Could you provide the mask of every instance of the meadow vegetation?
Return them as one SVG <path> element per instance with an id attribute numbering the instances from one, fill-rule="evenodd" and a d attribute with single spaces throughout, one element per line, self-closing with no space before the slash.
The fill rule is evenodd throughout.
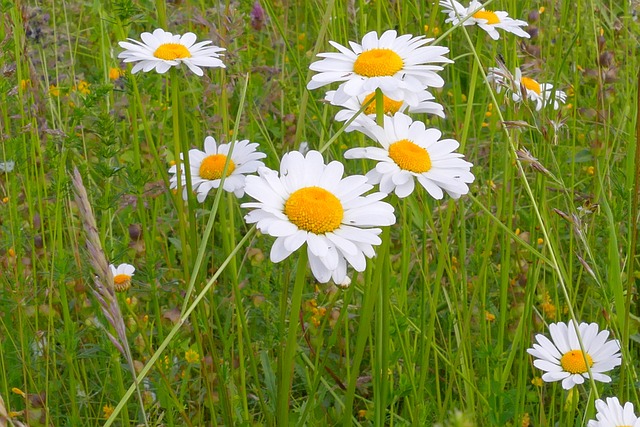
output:
<path id="1" fill-rule="evenodd" d="M 524 21 L 527 38 L 500 29 L 497 41 L 477 25 L 453 24 L 437 0 L 198 1 L 194 0 L 12 1 L 0 1 L 0 418 L 0 426 L 214 426 L 350 425 L 369 426 L 584 426 L 596 417 L 596 400 L 612 397 L 638 405 L 640 322 L 637 222 L 640 169 L 638 139 L 639 4 L 625 0 L 495 0 L 484 6 Z M 348 48 L 373 30 L 382 35 L 387 30 L 435 39 L 427 45 L 449 48 L 440 75 L 445 84 L 428 89 L 442 109 L 406 114 L 456 141 L 473 176 L 457 191 L 436 192 L 417 183 L 410 195 L 391 192 L 371 210 L 393 208 L 394 223 L 369 224 L 382 230 L 362 273 L 349 266 L 344 281 L 321 277 L 304 247 L 276 263 L 270 257 L 275 240 L 258 221 L 255 202 L 264 191 L 210 188 L 202 197 L 190 190 L 194 176 L 179 178 L 189 166 L 189 150 L 204 150 L 209 135 L 221 146 L 245 140 L 255 143 L 265 167 L 278 171 L 285 153 L 318 149 L 325 163 L 340 161 L 347 175 L 365 175 L 376 163 L 355 149 L 378 145 L 367 131 L 344 131 L 352 123 L 334 118 L 340 108 L 325 100 L 325 90 L 338 90 L 338 83 L 308 90 L 318 52 L 338 52 L 329 40 Z M 586 367 L 584 382 L 568 388 L 560 381 L 547 382 L 530 352 L 539 333 L 549 337 L 550 324 L 594 323 L 620 344 L 621 364 L 605 371 L 612 381 L 603 382 Z M 223 66 L 203 66 L 201 77 L 183 63 L 162 73 L 147 69 L 132 74 L 119 43 L 159 28 L 174 34 L 190 33 L 219 47 Z M 521 99 L 545 82 L 553 85 L 551 102 Z M 529 80 L 499 84 L 518 67 Z M 586 334 L 580 340 L 580 364 L 588 364 Z M 136 271 L 110 269 L 108 265 L 131 264 Z M 379 107 L 371 125 L 386 123 Z M 381 90 L 368 104 L 381 106 Z M 235 167 L 223 161 L 222 176 Z"/>

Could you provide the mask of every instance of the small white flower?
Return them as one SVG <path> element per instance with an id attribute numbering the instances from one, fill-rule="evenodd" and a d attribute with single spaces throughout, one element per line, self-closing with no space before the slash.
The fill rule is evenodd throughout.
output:
<path id="1" fill-rule="evenodd" d="M 366 259 L 375 256 L 373 246 L 381 243 L 379 236 L 382 230 L 374 227 L 391 225 L 395 223 L 392 205 L 381 201 L 386 195 L 378 192 L 361 196 L 373 188 L 367 182 L 366 177 L 359 175 L 343 177 L 344 165 L 336 160 L 326 165 L 319 151 L 311 150 L 305 155 L 295 151 L 285 154 L 282 158 L 279 172 L 263 167 L 258 170 L 258 176 L 247 176 L 245 192 L 258 202 L 243 203 L 241 207 L 254 209 L 245 216 L 246 223 L 256 223 L 260 232 L 276 237 L 270 253 L 270 260 L 275 263 L 282 261 L 306 243 L 310 268 L 316 280 L 324 284 L 331 279 L 337 284 L 345 283 L 348 263 L 358 272 L 365 271 Z"/>
<path id="2" fill-rule="evenodd" d="M 448 17 L 445 22 L 456 25 L 464 19 L 463 26 L 477 25 L 488 33 L 493 40 L 499 40 L 498 28 L 524 38 L 530 38 L 529 34 L 521 28 L 528 25 L 527 21 L 515 20 L 509 17 L 507 12 L 503 11 L 497 11 L 485 10 L 481 3 L 476 0 L 471 1 L 468 7 L 465 8 L 462 4 L 455 0 L 440 0 L 440 5 L 444 8 L 443 13 L 448 13 Z"/>
<path id="3" fill-rule="evenodd" d="M 350 132 L 354 130 L 365 131 L 372 125 L 375 125 L 376 109 L 376 101 L 368 102 L 375 97 L 375 92 L 348 98 L 345 102 L 339 103 L 334 100 L 336 91 L 328 91 L 324 99 L 334 105 L 344 107 L 335 116 L 336 121 L 344 122 L 350 120 L 362 109 L 363 105 L 369 104 L 362 113 L 358 115 L 355 120 L 348 125 L 345 131 Z M 409 106 L 406 101 L 397 101 L 383 95 L 383 109 L 385 114 L 392 116 L 397 112 L 422 113 L 432 114 L 443 118 L 445 117 L 443 105 L 432 101 L 436 98 L 429 92 L 426 90 L 418 93 L 417 105 Z"/>
<path id="4" fill-rule="evenodd" d="M 495 84 L 498 94 L 504 89 L 510 92 L 514 102 L 520 102 L 525 98 L 536 103 L 536 112 L 549 105 L 553 105 L 554 110 L 558 109 L 560 103 L 565 103 L 567 98 L 566 92 L 559 90 L 554 90 L 552 84 L 546 83 L 541 84 L 531 78 L 522 75 L 520 68 L 516 68 L 514 75 L 501 68 L 489 68 L 489 72 L 487 75 L 487 80 Z"/>
<path id="5" fill-rule="evenodd" d="M 537 342 L 526 351 L 536 358 L 533 363 L 535 367 L 545 371 L 541 379 L 547 382 L 562 381 L 562 387 L 567 390 L 589 378 L 588 365 L 594 380 L 607 383 L 611 381 L 610 376 L 603 374 L 621 364 L 620 345 L 618 340 L 605 341 L 609 335 L 609 330 L 600 331 L 596 323 L 587 324 L 583 322 L 577 325 L 585 353 L 582 352 L 576 331 L 575 324 L 573 321 L 568 325 L 562 322 L 549 324 L 550 340 L 540 333 L 535 336 Z"/>
<path id="6" fill-rule="evenodd" d="M 0 173 L 8 173 L 13 171 L 15 166 L 15 162 L 13 161 L 9 161 L 5 162 L 0 162 Z"/>
<path id="7" fill-rule="evenodd" d="M 384 116 L 384 127 L 373 125 L 367 129 L 366 133 L 378 142 L 382 147 L 353 148 L 345 152 L 345 158 L 350 159 L 366 158 L 378 161 L 377 166 L 366 174 L 371 184 L 380 184 L 380 191 L 387 193 L 393 192 L 402 199 L 414 191 L 414 177 L 423 186 L 432 197 L 440 200 L 443 196 L 443 190 L 455 199 L 469 192 L 468 184 L 474 181 L 474 177 L 470 170 L 472 164 L 462 159 L 463 155 L 453 152 L 459 147 L 459 143 L 452 139 L 439 140 L 442 134 L 438 129 L 432 128 L 427 129 L 423 122 L 415 121 L 401 113 L 397 113 L 392 117 Z"/>
<path id="8" fill-rule="evenodd" d="M 422 92 L 425 87 L 442 87 L 445 81 L 435 72 L 444 69 L 431 63 L 453 63 L 443 55 L 447 55 L 449 48 L 437 46 L 425 46 L 434 39 L 426 39 L 422 36 L 414 37 L 408 34 L 400 36 L 393 30 L 388 30 L 379 37 L 375 31 L 367 33 L 362 40 L 362 44 L 350 42 L 350 49 L 332 41 L 328 42 L 341 52 L 322 53 L 317 56 L 324 58 L 311 64 L 310 69 L 318 72 L 307 85 L 307 89 L 315 89 L 334 82 L 343 82 L 334 95 L 335 102 L 342 103 L 354 96 L 372 93 L 379 87 L 384 94 L 394 100 L 405 101 L 410 105 L 416 105 L 418 101 L 417 93 Z"/>
<path id="9" fill-rule="evenodd" d="M 109 265 L 111 272 L 113 276 L 113 283 L 114 287 L 117 292 L 122 292 L 128 290 L 131 284 L 131 280 L 133 275 L 135 271 L 135 267 L 129 264 L 123 263 L 116 267 L 112 264 Z"/>
<path id="10" fill-rule="evenodd" d="M 587 425 L 587 427 L 640 427 L 640 418 L 637 417 L 634 412 L 634 407 L 632 403 L 628 402 L 625 403 L 624 408 L 620 403 L 617 397 L 611 397 L 606 399 L 606 402 L 600 399 L 596 400 L 595 404 L 596 410 L 597 408 L 596 420 L 590 420 Z"/>
<path id="11" fill-rule="evenodd" d="M 118 58 L 123 59 L 125 63 L 136 62 L 130 73 L 134 74 L 141 70 L 147 72 L 154 69 L 161 74 L 165 73 L 173 66 L 179 66 L 182 62 L 194 73 L 199 76 L 203 75 L 202 67 L 218 67 L 225 68 L 224 63 L 219 58 L 225 49 L 214 45 L 209 46 L 213 41 L 203 41 L 196 43 L 197 36 L 190 32 L 180 35 L 174 35 L 161 29 L 156 29 L 153 33 L 145 32 L 141 34 L 142 42 L 129 38 L 129 42 L 119 42 L 120 46 L 126 50 L 119 54 Z"/>
<path id="12" fill-rule="evenodd" d="M 192 188 L 197 194 L 197 199 L 201 204 L 211 190 L 219 187 L 231 144 L 222 144 L 218 146 L 214 137 L 206 136 L 204 143 L 204 151 L 196 149 L 189 150 L 189 160 Z M 238 197 L 244 196 L 245 175 L 256 172 L 258 168 L 264 165 L 259 159 L 265 158 L 267 154 L 257 151 L 258 143 L 251 143 L 247 140 L 236 141 L 227 168 L 223 188 L 226 192 L 232 192 Z M 170 179 L 170 189 L 177 189 L 177 166 L 173 165 L 168 172 L 173 175 Z M 186 176 L 184 167 L 181 167 L 181 183 L 183 190 L 183 199 L 187 200 Z M 179 157 L 184 161 L 182 153 Z"/>

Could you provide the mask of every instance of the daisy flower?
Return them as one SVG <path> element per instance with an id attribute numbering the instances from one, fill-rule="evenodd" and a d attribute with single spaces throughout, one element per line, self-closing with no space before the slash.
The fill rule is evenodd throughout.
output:
<path id="1" fill-rule="evenodd" d="M 199 76 L 203 75 L 202 67 L 226 67 L 219 58 L 221 52 L 226 49 L 213 45 L 209 46 L 213 41 L 203 41 L 196 43 L 196 35 L 190 32 L 183 35 L 174 35 L 161 29 L 156 29 L 153 33 L 143 32 L 141 36 L 142 42 L 129 38 L 129 42 L 119 42 L 120 47 L 126 49 L 118 55 L 125 63 L 136 62 L 130 73 L 134 74 L 141 70 L 147 72 L 154 69 L 161 74 L 165 73 L 173 66 L 178 66 L 183 62 L 194 73 Z"/>
<path id="2" fill-rule="evenodd" d="M 640 427 L 640 418 L 637 417 L 634 412 L 634 407 L 632 403 L 628 402 L 625 403 L 624 408 L 620 403 L 617 397 L 606 398 L 606 402 L 600 399 L 596 400 L 595 405 L 597 410 L 596 419 L 598 420 L 590 420 L 587 425 L 587 427 Z"/>
<path id="3" fill-rule="evenodd" d="M 399 112 L 392 117 L 384 116 L 384 127 L 374 125 L 367 130 L 367 134 L 377 141 L 382 147 L 353 148 L 345 152 L 345 158 L 350 159 L 366 158 L 378 161 L 377 166 L 366 174 L 370 184 L 380 184 L 380 191 L 387 193 L 393 192 L 402 199 L 414 191 L 414 177 L 434 199 L 441 199 L 445 190 L 453 199 L 469 192 L 468 183 L 474 182 L 474 177 L 470 170 L 472 164 L 462 159 L 463 155 L 453 151 L 459 147 L 459 143 L 452 139 L 439 140 L 442 134 L 438 129 L 432 128 L 426 129 L 424 122 L 416 121 Z"/>
<path id="4" fill-rule="evenodd" d="M 214 137 L 206 136 L 204 143 L 204 151 L 193 149 L 189 150 L 189 160 L 192 188 L 196 192 L 198 202 L 202 203 L 211 189 L 219 187 L 231 144 L 222 144 L 218 146 Z M 257 151 L 258 143 L 251 143 L 247 140 L 235 141 L 228 164 L 223 185 L 225 191 L 232 192 L 238 197 L 244 196 L 245 174 L 255 173 L 263 164 L 259 159 L 265 158 L 267 154 Z M 177 166 L 173 165 L 168 172 L 173 175 L 170 179 L 170 189 L 177 189 Z M 181 173 L 181 185 L 183 189 L 183 199 L 187 201 L 186 175 L 183 167 Z M 179 157 L 184 161 L 182 153 Z"/>
<path id="5" fill-rule="evenodd" d="M 559 103 L 565 103 L 567 98 L 566 92 L 559 90 L 554 90 L 552 84 L 546 83 L 540 83 L 533 79 L 522 75 L 520 68 L 515 68 L 515 76 L 503 68 L 497 68 L 491 67 L 487 76 L 487 80 L 495 84 L 497 93 L 500 93 L 503 88 L 512 93 L 512 98 L 514 102 L 520 102 L 525 98 L 536 103 L 536 111 L 540 111 L 544 107 L 552 104 L 555 111 L 559 108 Z"/>
<path id="6" fill-rule="evenodd" d="M 425 46 L 434 39 L 426 39 L 422 36 L 414 37 L 408 34 L 400 36 L 393 30 L 388 30 L 379 37 L 376 31 L 369 32 L 363 37 L 362 44 L 350 42 L 351 49 L 332 41 L 328 42 L 340 52 L 322 53 L 317 56 L 324 58 L 311 64 L 310 69 L 318 72 L 307 85 L 307 89 L 315 89 L 334 82 L 343 82 L 334 95 L 334 100 L 339 104 L 345 102 L 351 97 L 374 92 L 379 87 L 386 96 L 394 100 L 405 101 L 410 105 L 417 105 L 418 95 L 426 87 L 443 87 L 444 81 L 436 72 L 444 68 L 430 63 L 453 63 L 443 55 L 447 55 L 449 48 L 437 46 Z"/>
<path id="7" fill-rule="evenodd" d="M 256 223 L 259 230 L 276 238 L 270 253 L 270 260 L 275 263 L 282 261 L 306 243 L 311 271 L 318 282 L 325 283 L 331 279 L 337 284 L 346 283 L 347 262 L 358 272 L 365 271 L 366 259 L 375 256 L 373 246 L 381 243 L 379 236 L 382 230 L 374 227 L 387 226 L 395 223 L 393 206 L 381 200 L 386 196 L 379 192 L 362 196 L 373 188 L 364 176 L 358 175 L 343 177 L 344 165 L 336 160 L 325 164 L 321 154 L 313 150 L 304 155 L 296 151 L 285 154 L 282 158 L 279 172 L 263 167 L 258 170 L 258 176 L 247 176 L 245 190 L 256 202 L 244 203 L 241 207 L 254 209 L 245 216 L 246 223 Z"/>
<path id="8" fill-rule="evenodd" d="M 119 265 L 116 267 L 112 264 L 109 265 L 111 272 L 113 276 L 113 282 L 114 288 L 116 292 L 123 292 L 129 289 L 131 285 L 131 279 L 135 271 L 135 267 L 129 264 L 124 263 Z"/>
<path id="9" fill-rule="evenodd" d="M 440 0 L 440 5 L 444 8 L 443 12 L 449 15 L 445 22 L 455 25 L 461 23 L 466 26 L 477 25 L 488 33 L 493 40 L 499 40 L 499 34 L 497 28 L 514 34 L 520 37 L 530 38 L 529 34 L 521 28 L 528 25 L 527 21 L 515 20 L 509 17 L 507 12 L 486 10 L 479 1 L 473 0 L 466 9 L 462 4 L 455 0 Z"/>
<path id="10" fill-rule="evenodd" d="M 562 381 L 562 387 L 567 390 L 578 384 L 584 383 L 585 378 L 589 379 L 589 367 L 594 380 L 607 383 L 611 381 L 610 377 L 604 373 L 621 364 L 620 345 L 618 340 L 606 341 L 610 332 L 606 330 L 598 332 L 598 325 L 594 323 L 588 324 L 584 322 L 577 326 L 585 352 L 583 353 L 580 346 L 574 321 L 568 324 L 560 322 L 549 325 L 551 340 L 540 334 L 536 335 L 537 344 L 533 344 L 533 348 L 528 348 L 527 352 L 536 358 L 533 363 L 536 368 L 546 371 L 541 378 L 547 382 Z"/>
<path id="11" fill-rule="evenodd" d="M 388 97 L 383 94 L 383 105 L 384 113 L 388 115 L 393 115 L 397 112 L 402 112 L 407 111 L 411 113 L 424 113 L 436 115 L 443 118 L 445 117 L 443 105 L 432 101 L 436 98 L 429 92 L 425 90 L 418 94 L 418 103 L 413 106 L 409 106 L 405 101 L 397 101 Z M 324 99 L 334 105 L 344 107 L 335 116 L 336 121 L 343 122 L 351 120 L 371 99 L 375 97 L 375 92 L 368 94 L 364 94 L 349 98 L 345 102 L 339 103 L 334 100 L 336 91 L 328 91 Z M 376 108 L 375 98 L 365 109 L 345 130 L 347 132 L 366 129 L 375 124 Z"/>

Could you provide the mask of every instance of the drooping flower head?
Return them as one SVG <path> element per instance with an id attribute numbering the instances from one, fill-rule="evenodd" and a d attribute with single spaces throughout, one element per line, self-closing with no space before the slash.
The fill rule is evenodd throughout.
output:
<path id="1" fill-rule="evenodd" d="M 133 275 L 135 271 L 135 267 L 129 264 L 123 263 L 116 267 L 112 264 L 109 265 L 111 272 L 113 276 L 113 285 L 116 292 L 123 292 L 129 289 L 131 285 L 131 280 Z"/>
<path id="2" fill-rule="evenodd" d="M 621 364 L 620 345 L 618 340 L 606 341 L 609 335 L 609 330 L 600 331 L 596 323 L 587 324 L 583 322 L 577 325 L 572 321 L 568 325 L 562 322 L 549 324 L 550 340 L 540 333 L 535 336 L 537 342 L 526 351 L 536 358 L 533 363 L 535 367 L 545 371 L 541 379 L 547 382 L 562 381 L 562 387 L 567 390 L 588 379 L 590 370 L 594 380 L 607 383 L 611 381 L 610 376 L 603 374 Z M 584 350 L 582 351 L 578 337 L 579 332 Z"/>
<path id="3" fill-rule="evenodd" d="M 334 105 L 344 107 L 335 115 L 335 120 L 342 122 L 349 121 L 361 110 L 364 105 L 368 104 L 364 111 L 350 124 L 345 129 L 346 132 L 357 130 L 363 131 L 363 128 L 367 128 L 375 124 L 376 109 L 375 92 L 349 98 L 344 102 L 338 104 L 335 100 L 335 95 L 336 91 L 328 91 L 324 99 Z M 436 98 L 429 92 L 425 90 L 417 94 L 418 98 L 418 103 L 413 106 L 409 106 L 405 101 L 397 101 L 388 97 L 383 94 L 383 106 L 384 114 L 391 116 L 398 112 L 421 113 L 433 114 L 443 118 L 445 117 L 444 108 L 441 104 L 433 101 Z"/>
<path id="4" fill-rule="evenodd" d="M 560 103 L 565 103 L 567 98 L 566 92 L 559 90 L 553 90 L 553 84 L 545 83 L 540 83 L 532 78 L 523 76 L 520 68 L 515 68 L 515 74 L 511 74 L 504 67 L 496 68 L 491 67 L 486 79 L 494 84 L 498 93 L 505 89 L 512 94 L 512 98 L 514 102 L 520 102 L 524 99 L 528 99 L 536 104 L 536 112 L 549 105 L 553 105 L 554 110 L 558 109 Z"/>
<path id="5" fill-rule="evenodd" d="M 507 12 L 503 11 L 497 11 L 485 10 L 481 3 L 476 0 L 472 0 L 467 8 L 462 5 L 462 4 L 455 0 L 440 0 L 440 4 L 443 8 L 443 12 L 449 14 L 445 22 L 456 25 L 464 19 L 463 26 L 477 25 L 488 33 L 493 40 L 498 40 L 500 35 L 497 29 L 503 30 L 524 38 L 530 38 L 529 34 L 521 28 L 528 25 L 527 21 L 515 20 L 509 17 Z"/>
<path id="6" fill-rule="evenodd" d="M 386 193 L 395 192 L 398 197 L 403 198 L 411 194 L 415 188 L 414 177 L 423 186 L 432 197 L 440 200 L 443 196 L 443 190 L 455 199 L 469 192 L 468 184 L 474 181 L 474 177 L 470 170 L 472 164 L 462 159 L 464 155 L 453 152 L 459 147 L 459 143 L 452 139 L 439 140 L 442 134 L 438 129 L 432 128 L 427 129 L 423 122 L 413 120 L 402 113 L 397 113 L 392 117 L 384 116 L 384 127 L 373 125 L 364 130 L 366 134 L 377 141 L 382 147 L 353 148 L 345 152 L 345 158 L 350 159 L 366 158 L 378 161 L 377 166 L 366 174 L 370 184 L 380 184 L 380 191 Z"/>
<path id="7" fill-rule="evenodd" d="M 386 196 L 378 192 L 362 196 L 373 188 L 364 176 L 358 175 L 343 177 L 344 165 L 336 160 L 326 164 L 318 151 L 313 150 L 304 155 L 296 151 L 285 154 L 282 158 L 279 172 L 263 167 L 258 170 L 258 176 L 247 176 L 245 192 L 257 202 L 244 203 L 241 207 L 254 209 L 245 216 L 246 223 L 255 223 L 261 232 L 276 237 L 270 253 L 270 260 L 275 263 L 282 261 L 306 243 L 310 268 L 317 281 L 324 283 L 331 279 L 337 284 L 345 283 L 347 276 L 347 263 L 360 272 L 366 268 L 366 259 L 375 256 L 373 246 L 381 243 L 379 227 L 395 224 L 393 206 L 380 200 Z"/>
<path id="8" fill-rule="evenodd" d="M 130 73 L 134 74 L 141 70 L 147 72 L 154 69 L 161 74 L 165 73 L 173 66 L 179 66 L 182 62 L 194 73 L 199 76 L 203 75 L 202 67 L 218 67 L 225 68 L 224 63 L 219 58 L 225 49 L 212 45 L 212 41 L 203 41 L 196 43 L 196 35 L 190 32 L 180 35 L 174 35 L 161 29 L 156 29 L 153 33 L 143 32 L 141 36 L 142 42 L 129 38 L 129 42 L 119 42 L 120 47 L 126 49 L 117 56 L 125 62 L 137 62 Z"/>
<path id="9" fill-rule="evenodd" d="M 634 405 L 630 402 L 626 402 L 623 408 L 617 397 L 611 397 L 606 399 L 606 402 L 600 399 L 596 400 L 595 405 L 597 411 L 596 420 L 591 420 L 588 422 L 587 427 L 640 427 L 640 418 L 637 417 L 634 412 Z"/>
<path id="10" fill-rule="evenodd" d="M 213 137 L 207 136 L 204 142 L 204 151 L 193 149 L 189 150 L 189 160 L 192 188 L 197 194 L 197 199 L 201 204 L 211 190 L 219 187 L 230 150 L 230 144 L 222 144 L 218 145 Z M 258 143 L 251 143 L 247 140 L 235 142 L 227 167 L 223 187 L 224 191 L 233 192 L 238 197 L 244 196 L 245 175 L 256 172 L 258 168 L 265 165 L 258 159 L 266 158 L 266 154 L 256 151 Z M 170 189 L 177 189 L 177 166 L 173 165 L 168 172 L 173 175 L 170 179 Z M 187 200 L 186 175 L 185 170 L 181 167 L 181 183 L 183 190 L 183 199 Z M 179 157 L 184 161 L 182 153 Z"/>
<path id="11" fill-rule="evenodd" d="M 375 31 L 367 33 L 362 40 L 362 44 L 350 42 L 350 49 L 335 42 L 329 43 L 341 52 L 322 53 L 317 56 L 324 58 L 311 64 L 310 69 L 318 72 L 307 85 L 307 89 L 315 89 L 334 82 L 343 82 L 334 95 L 334 100 L 338 103 L 346 102 L 350 97 L 370 94 L 379 87 L 385 95 L 392 99 L 407 102 L 410 106 L 419 103 L 417 94 L 427 87 L 442 87 L 445 81 L 435 72 L 442 70 L 441 66 L 429 64 L 436 63 L 449 63 L 453 62 L 444 56 L 449 52 L 449 48 L 437 46 L 425 46 L 434 39 L 426 39 L 422 36 L 414 37 L 408 34 L 400 36 L 393 30 L 388 30 L 379 37 Z"/>

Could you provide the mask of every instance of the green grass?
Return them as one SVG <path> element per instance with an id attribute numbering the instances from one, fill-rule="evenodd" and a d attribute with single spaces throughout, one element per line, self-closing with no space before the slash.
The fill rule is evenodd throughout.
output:
<path id="1" fill-rule="evenodd" d="M 14 160 L 14 171 L 0 173 L 0 394 L 7 411 L 27 411 L 12 418 L 32 425 L 130 425 L 175 426 L 242 425 L 582 426 L 595 417 L 594 399 L 614 396 L 637 405 L 640 310 L 637 301 L 638 136 L 638 24 L 633 2 L 610 0 L 572 2 L 496 0 L 489 7 L 529 21 L 537 36 L 525 41 L 503 31 L 495 42 L 476 26 L 451 28 L 437 4 L 425 1 L 261 1 L 268 18 L 258 30 L 250 25 L 253 2 L 143 1 L 99 2 L 0 2 L 0 164 Z M 276 265 L 268 260 L 273 238 L 259 234 L 242 219 L 247 211 L 232 194 L 212 191 L 203 205 L 169 191 L 168 168 L 183 152 L 201 147 L 207 134 L 224 143 L 239 138 L 258 142 L 269 167 L 277 169 L 280 157 L 306 141 L 313 150 L 323 148 L 325 160 L 343 160 L 344 149 L 372 144 L 363 134 L 340 132 L 342 124 L 332 120 L 338 108 L 322 102 L 323 90 L 306 90 L 316 53 L 334 51 L 327 41 L 359 41 L 366 32 L 389 30 L 437 38 L 455 61 L 440 73 L 447 85 L 433 94 L 445 108 L 446 119 L 414 115 L 459 142 L 476 178 L 467 197 L 434 201 L 420 186 L 408 199 L 386 198 L 396 209 L 397 225 L 386 228 L 376 256 L 347 289 L 315 283 L 299 253 Z M 547 324 L 571 319 L 598 324 L 622 342 L 623 364 L 611 372 L 612 383 L 589 382 L 566 393 L 558 383 L 537 383 L 541 375 L 526 352 L 536 333 L 548 333 Z M 118 42 L 159 27 L 175 33 L 191 32 L 224 48 L 226 69 L 207 69 L 201 79 L 182 67 L 162 75 L 152 72 L 109 79 L 109 69 L 120 67 Z M 139 395 L 128 363 L 107 336 L 116 334 L 91 291 L 95 276 L 71 179 L 73 168 L 79 169 L 95 215 L 98 238 L 110 263 L 131 263 L 137 268 L 130 290 L 117 296 L 139 385 Z M 550 82 L 569 93 L 566 106 L 538 111 L 494 91 L 484 78 L 500 55 L 510 70 L 519 65 L 540 82 Z M 373 163 L 345 160 L 347 174 L 365 174 Z M 116 410 L 107 421 L 104 408 Z M 190 349 L 198 360 L 184 358 Z"/>

